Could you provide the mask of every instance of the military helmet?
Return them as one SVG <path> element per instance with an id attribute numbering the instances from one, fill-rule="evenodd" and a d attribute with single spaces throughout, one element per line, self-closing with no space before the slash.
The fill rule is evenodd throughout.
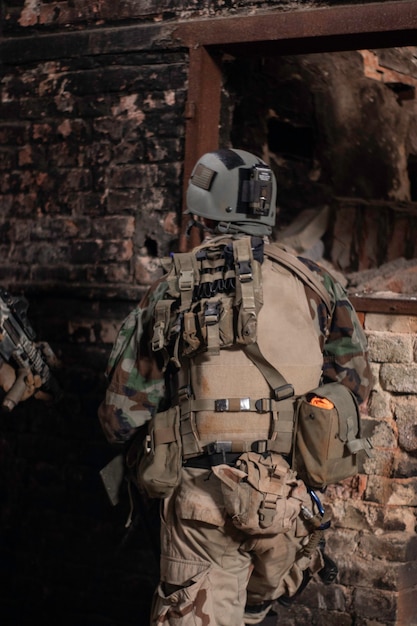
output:
<path id="1" fill-rule="evenodd" d="M 246 151 L 234 149 L 221 149 L 203 155 L 196 164 L 191 174 L 187 192 L 187 213 L 217 221 L 217 229 L 221 232 L 241 232 L 254 235 L 267 235 L 271 233 L 276 217 L 276 180 L 271 168 L 260 158 Z"/>

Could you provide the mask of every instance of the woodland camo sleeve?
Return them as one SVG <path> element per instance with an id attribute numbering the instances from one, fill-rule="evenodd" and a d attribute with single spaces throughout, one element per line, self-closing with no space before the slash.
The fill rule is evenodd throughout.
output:
<path id="1" fill-rule="evenodd" d="M 325 270 L 316 264 L 308 260 L 300 258 L 322 281 L 330 296 L 331 302 L 331 310 L 330 317 L 325 307 L 316 294 L 310 290 L 306 289 L 312 315 L 317 318 L 321 334 L 323 356 L 324 360 L 323 369 L 323 383 L 334 382 L 339 382 L 347 386 L 355 395 L 359 404 L 367 401 L 372 385 L 372 375 L 368 359 L 367 339 L 357 314 L 353 307 L 343 286 L 338 282 Z"/>
<path id="2" fill-rule="evenodd" d="M 165 393 L 165 386 L 164 375 L 152 352 L 149 348 L 149 322 L 155 302 L 164 293 L 160 283 L 156 283 L 148 292 L 139 305 L 130 312 L 119 329 L 118 335 L 110 355 L 106 371 L 107 386 L 105 396 L 98 409 L 98 417 L 107 440 L 111 443 L 123 443 L 131 439 L 138 429 L 146 423 L 157 409 L 159 404 Z"/>
<path id="3" fill-rule="evenodd" d="M 323 374 L 324 382 L 338 381 L 347 386 L 355 395 L 360 405 L 367 400 L 372 386 L 372 375 L 368 359 L 367 339 L 357 314 L 348 298 L 346 291 L 339 283 L 332 281 L 328 281 L 334 299 L 334 309 L 330 320 L 327 337 L 325 341 L 323 352 L 324 357 Z"/>

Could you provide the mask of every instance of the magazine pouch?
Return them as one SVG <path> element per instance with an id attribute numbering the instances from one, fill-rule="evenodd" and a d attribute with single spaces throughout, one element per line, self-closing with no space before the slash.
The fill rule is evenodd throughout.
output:
<path id="1" fill-rule="evenodd" d="M 144 451 L 138 467 L 138 485 L 152 498 L 167 498 L 180 483 L 182 462 L 182 449 L 179 431 L 179 410 L 177 405 L 165 411 L 156 413 L 149 422 L 148 433 L 144 441 Z"/>
<path id="2" fill-rule="evenodd" d="M 315 488 L 324 488 L 327 484 L 335 483 L 358 473 L 358 454 L 362 449 L 370 456 L 369 451 L 372 447 L 368 439 L 361 437 L 360 418 L 360 411 L 355 397 L 345 385 L 336 382 L 323 385 L 301 396 L 298 400 L 296 407 L 296 418 L 295 441 L 293 452 L 293 468 L 301 479 L 308 485 Z"/>

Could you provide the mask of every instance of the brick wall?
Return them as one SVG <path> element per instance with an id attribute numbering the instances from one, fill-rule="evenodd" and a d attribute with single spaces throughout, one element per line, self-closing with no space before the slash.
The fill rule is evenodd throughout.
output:
<path id="1" fill-rule="evenodd" d="M 212 0 L 208 2 L 204 0 L 145 0 L 75 0 L 9 0 L 3 3 L 4 25 L 5 32 L 26 31 L 35 28 L 44 31 L 70 26 L 75 28 L 87 26 L 101 26 L 106 23 L 119 24 L 129 20 L 152 21 L 168 20 L 178 18 L 187 19 L 195 17 L 210 17 L 250 12 L 272 8 L 276 10 L 293 10 L 330 4 L 332 0 L 303 0 L 301 8 L 299 0 L 241 0 L 237 3 L 233 0 Z"/>
<path id="2" fill-rule="evenodd" d="M 86 51 L 85 57 L 8 66 L 2 84 L 0 135 L 1 206 L 0 229 L 1 281 L 16 289 L 73 291 L 80 288 L 91 292 L 104 286 L 106 299 L 112 291 L 125 297 L 135 295 L 134 285 L 147 285 L 155 277 L 151 258 L 166 253 L 175 238 L 177 230 L 175 220 L 180 202 L 180 186 L 184 127 L 183 123 L 186 71 L 186 59 L 180 52 L 103 55 Z M 72 56 L 79 42 L 74 40 Z"/>
<path id="3" fill-rule="evenodd" d="M 417 489 L 417 429 L 416 425 L 417 395 L 417 316 L 367 312 L 361 315 L 369 343 L 369 353 L 375 380 L 367 414 L 363 414 L 365 434 L 371 435 L 374 447 L 373 458 L 364 460 L 362 472 L 358 477 L 327 489 L 325 499 L 331 508 L 333 517 L 331 529 L 327 533 L 327 550 L 339 566 L 339 576 L 336 584 L 328 586 L 312 581 L 295 606 L 289 610 L 278 606 L 278 622 L 291 626 L 302 624 L 380 626 L 409 626 L 417 624 L 417 609 L 415 603 L 417 588 L 417 547 L 416 524 Z"/>
<path id="4" fill-rule="evenodd" d="M 155 585 L 157 565 L 142 528 L 135 532 L 127 547 L 121 551 L 129 509 L 129 496 L 124 490 L 119 507 L 110 506 L 98 472 L 116 453 L 103 438 L 97 417 L 97 407 L 104 394 L 104 369 L 118 326 L 158 273 L 156 258 L 175 247 L 178 234 L 177 216 L 180 205 L 187 67 L 187 56 L 183 50 L 161 48 L 158 37 L 159 28 L 136 29 L 134 42 L 127 31 L 108 30 L 93 37 L 86 31 L 64 32 L 52 32 L 40 42 L 36 35 L 2 40 L 2 64 L 0 122 L 0 284 L 16 295 L 24 293 L 30 302 L 29 317 L 39 338 L 48 341 L 61 359 L 63 368 L 56 374 L 64 392 L 63 401 L 50 407 L 31 399 L 8 414 L 0 412 L 0 623 L 23 626 L 38 621 L 46 625 L 123 626 L 146 624 L 151 594 Z M 13 14 L 17 18 L 23 7 L 10 3 L 4 30 L 13 30 Z M 27 10 L 36 3 L 25 3 Z"/>

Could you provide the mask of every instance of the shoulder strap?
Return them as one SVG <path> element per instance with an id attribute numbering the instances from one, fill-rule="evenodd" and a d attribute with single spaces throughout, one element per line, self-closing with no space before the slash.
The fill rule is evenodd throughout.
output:
<path id="1" fill-rule="evenodd" d="M 246 354 L 258 368 L 261 372 L 273 391 L 275 396 L 275 399 L 280 400 L 281 398 L 293 395 L 293 391 L 292 386 L 288 384 L 286 380 L 281 373 L 270 364 L 265 358 L 261 352 L 258 343 L 254 343 L 245 346 L 243 348 Z"/>
<path id="2" fill-rule="evenodd" d="M 287 382 L 283 375 L 268 362 L 263 355 L 257 343 L 253 343 L 242 347 L 246 354 L 258 368 L 273 391 L 274 399 L 270 401 L 270 410 L 272 410 L 272 419 L 271 432 L 267 443 L 268 449 L 280 453 L 284 450 L 290 450 L 293 442 L 294 426 L 294 403 L 296 399 L 294 395 L 294 389 L 292 385 Z M 264 401 L 258 400 L 255 405 L 257 410 L 262 411 L 262 406 L 256 406 Z M 264 410 L 268 410 L 265 406 Z"/>
<path id="3" fill-rule="evenodd" d="M 279 263 L 295 272 L 301 280 L 314 290 L 321 298 L 325 304 L 330 314 L 331 312 L 331 303 L 329 295 L 327 291 L 323 285 L 309 268 L 300 261 L 296 256 L 285 251 L 281 248 L 272 244 L 265 244 L 264 249 L 265 254 Z"/>

